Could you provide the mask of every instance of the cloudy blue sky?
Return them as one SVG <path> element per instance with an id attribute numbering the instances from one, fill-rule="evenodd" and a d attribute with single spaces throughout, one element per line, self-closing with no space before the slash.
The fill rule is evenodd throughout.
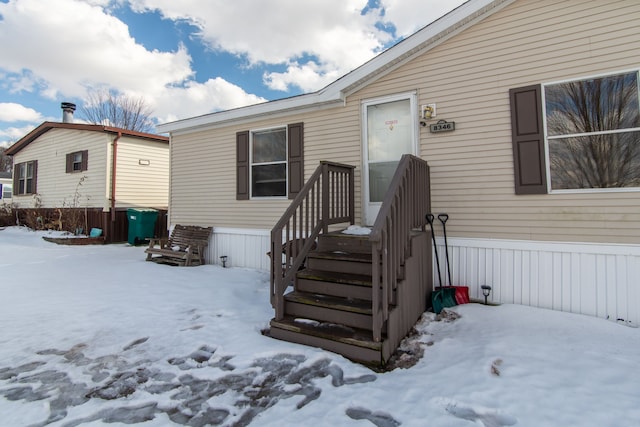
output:
<path id="1" fill-rule="evenodd" d="M 463 0 L 70 0 L 0 0 L 0 146 L 8 146 L 45 120 L 61 121 L 60 102 L 67 101 L 78 104 L 77 118 L 88 92 L 101 88 L 144 98 L 153 110 L 154 121 L 160 123 L 250 104 L 316 91 L 357 67 L 385 49 L 461 4 Z"/>

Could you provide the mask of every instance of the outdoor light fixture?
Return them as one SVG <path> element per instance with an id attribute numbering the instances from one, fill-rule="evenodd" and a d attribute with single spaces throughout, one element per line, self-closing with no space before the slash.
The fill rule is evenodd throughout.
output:
<path id="1" fill-rule="evenodd" d="M 220 257 L 222 264 L 223 268 L 226 268 L 227 256 L 225 255 L 221 256 Z"/>
<path id="2" fill-rule="evenodd" d="M 485 302 L 484 302 L 486 306 L 488 304 L 487 300 L 492 288 L 491 287 L 491 286 L 486 285 L 482 285 L 481 287 L 483 295 L 484 295 Z"/>

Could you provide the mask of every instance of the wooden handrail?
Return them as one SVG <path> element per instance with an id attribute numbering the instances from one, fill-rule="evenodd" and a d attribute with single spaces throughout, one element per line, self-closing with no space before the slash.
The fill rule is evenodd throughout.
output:
<path id="1" fill-rule="evenodd" d="M 419 229 L 424 231 L 426 224 L 425 216 L 430 210 L 430 192 L 429 167 L 426 161 L 412 155 L 405 154 L 401 159 L 382 203 L 381 208 L 371 231 L 369 238 L 372 244 L 372 295 L 373 337 L 375 341 L 381 341 L 383 326 L 389 316 L 389 307 L 396 304 L 395 293 L 402 267 L 406 259 L 410 256 L 411 234 L 413 230 Z"/>
<path id="2" fill-rule="evenodd" d="M 275 310 L 275 320 L 281 320 L 284 316 L 284 292 L 291 283 L 295 286 L 296 274 L 321 233 L 327 233 L 330 225 L 348 222 L 354 224 L 355 211 L 354 178 L 353 174 L 354 166 L 323 160 L 272 230 L 270 247 L 271 261 L 271 290 L 271 303 Z"/>

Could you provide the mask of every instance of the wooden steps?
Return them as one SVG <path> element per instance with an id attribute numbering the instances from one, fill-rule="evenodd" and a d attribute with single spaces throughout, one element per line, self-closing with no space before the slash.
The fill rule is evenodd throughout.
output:
<path id="1" fill-rule="evenodd" d="M 315 346 L 339 353 L 350 359 L 369 365 L 380 366 L 391 354 L 384 341 L 375 343 L 372 333 L 371 250 L 368 236 L 357 236 L 333 232 L 319 237 L 317 248 L 308 255 L 305 268 L 297 273 L 295 290 L 285 294 L 285 319 L 271 321 L 270 335 L 276 338 L 307 345 Z"/>
<path id="2" fill-rule="evenodd" d="M 318 347 L 338 353 L 352 360 L 377 368 L 384 366 L 410 328 L 426 308 L 424 303 L 425 293 L 422 289 L 427 278 L 420 276 L 431 271 L 418 268 L 430 254 L 418 251 L 420 256 L 407 259 L 407 264 L 415 273 L 409 282 L 400 276 L 405 290 L 400 299 L 405 306 L 410 307 L 408 316 L 401 311 L 406 307 L 389 305 L 389 321 L 382 325 L 382 341 L 373 340 L 372 291 L 372 262 L 370 242 L 367 236 L 356 236 L 333 232 L 319 237 L 316 249 L 308 254 L 304 269 L 297 271 L 295 285 L 292 290 L 284 295 L 284 315 L 282 319 L 271 319 L 269 336 L 291 342 Z M 428 248 L 430 242 L 427 234 L 416 233 L 415 247 Z M 413 323 L 409 317 L 415 317 Z"/>
<path id="3" fill-rule="evenodd" d="M 382 354 L 392 353 L 394 349 L 390 349 L 387 342 L 374 342 L 370 331 L 347 327 L 333 323 L 312 321 L 291 316 L 286 316 L 280 321 L 272 320 L 270 333 L 272 337 L 292 342 L 322 348 L 342 355 L 352 360 L 374 367 L 380 367 Z"/>

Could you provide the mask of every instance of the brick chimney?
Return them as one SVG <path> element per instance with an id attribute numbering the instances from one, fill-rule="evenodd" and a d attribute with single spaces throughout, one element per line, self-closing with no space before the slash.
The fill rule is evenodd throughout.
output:
<path id="1" fill-rule="evenodd" d="M 73 123 L 74 121 L 73 114 L 74 116 L 74 111 L 76 110 L 76 106 L 74 103 L 66 102 L 62 102 L 61 107 L 63 111 L 63 117 L 62 122 L 65 123 Z"/>

